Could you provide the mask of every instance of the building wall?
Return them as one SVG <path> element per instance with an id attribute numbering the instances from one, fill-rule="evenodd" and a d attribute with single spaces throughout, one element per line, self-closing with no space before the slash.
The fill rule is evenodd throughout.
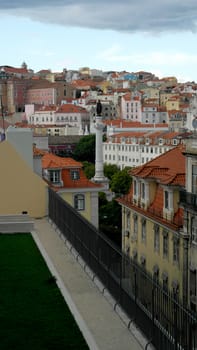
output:
<path id="1" fill-rule="evenodd" d="M 1 173 L 0 190 L 1 195 L 0 208 L 0 215 L 13 215 L 20 214 L 25 211 L 33 218 L 38 218 L 46 216 L 48 211 L 48 186 L 39 176 L 35 174 L 25 161 L 8 141 L 0 142 Z"/>
<path id="2" fill-rule="evenodd" d="M 84 218 L 90 222 L 91 222 L 96 225 L 98 224 L 98 211 L 96 212 L 97 214 L 97 219 L 94 215 L 93 211 L 95 207 L 96 203 L 95 198 L 93 197 L 91 192 L 84 192 L 84 189 L 81 190 L 81 192 L 79 188 L 78 192 L 74 191 L 74 188 L 72 192 L 62 192 L 64 191 L 59 192 L 60 196 L 73 207 L 74 205 L 74 195 L 78 193 L 86 194 L 85 195 L 85 210 L 78 211 Z M 98 193 L 97 195 L 97 201 L 98 199 Z M 94 199 L 93 201 L 91 200 Z"/>
<path id="3" fill-rule="evenodd" d="M 154 246 L 154 225 L 159 223 L 156 221 L 152 220 L 145 216 L 140 214 L 137 212 L 130 209 L 130 232 L 129 237 L 125 237 L 124 233 L 125 231 L 125 224 L 127 220 L 126 217 L 128 209 L 126 211 L 122 211 L 123 215 L 122 219 L 123 225 L 123 230 L 122 249 L 132 257 L 137 259 L 138 263 L 142 265 L 142 258 L 145 258 L 145 262 L 144 266 L 153 276 L 154 272 L 154 267 L 158 265 L 158 272 L 159 281 L 163 284 L 163 274 L 167 273 L 168 277 L 168 285 L 169 289 L 172 289 L 172 286 L 175 281 L 178 282 L 179 288 L 179 295 L 182 299 L 183 281 L 183 242 L 184 241 L 180 240 L 179 247 L 179 262 L 175 263 L 173 260 L 173 242 L 175 231 L 169 229 L 164 226 L 159 225 L 159 248 L 157 252 Z M 168 234 L 168 256 L 166 257 L 163 256 L 163 230 L 166 230 Z M 142 220 L 146 218 L 146 238 L 144 241 L 142 238 Z M 138 229 L 136 234 L 134 234 L 134 215 L 137 215 Z"/>
<path id="4" fill-rule="evenodd" d="M 17 128 L 12 126 L 8 127 L 8 128 L 6 132 L 6 139 L 7 139 L 9 143 L 11 143 L 16 150 L 27 163 L 30 167 L 32 170 L 33 168 L 33 134 L 31 129 L 29 128 Z"/>

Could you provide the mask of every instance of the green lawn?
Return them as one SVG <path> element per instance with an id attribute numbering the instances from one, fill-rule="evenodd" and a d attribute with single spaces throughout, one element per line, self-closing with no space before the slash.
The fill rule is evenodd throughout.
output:
<path id="1" fill-rule="evenodd" d="M 88 349 L 87 345 L 52 276 L 31 235 L 22 233 L 12 235 L 0 234 L 0 350 L 40 350 L 51 349 L 56 350 L 63 349 L 67 350 L 72 349 L 83 350 Z"/>

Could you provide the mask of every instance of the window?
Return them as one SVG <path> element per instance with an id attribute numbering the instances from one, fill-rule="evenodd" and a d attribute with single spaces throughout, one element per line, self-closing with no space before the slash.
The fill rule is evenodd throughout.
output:
<path id="1" fill-rule="evenodd" d="M 134 229 L 134 234 L 137 234 L 138 230 L 138 219 L 137 215 L 134 215 L 134 227 L 133 225 Z"/>
<path id="2" fill-rule="evenodd" d="M 142 219 L 141 232 L 141 238 L 142 242 L 146 242 L 146 220 L 144 219 Z"/>
<path id="3" fill-rule="evenodd" d="M 192 242 L 197 244 L 197 218 L 193 217 L 195 218 L 192 218 L 191 225 L 192 241 Z"/>
<path id="4" fill-rule="evenodd" d="M 126 228 L 129 229 L 130 229 L 130 212 L 127 212 L 126 219 Z"/>
<path id="5" fill-rule="evenodd" d="M 173 261 L 174 263 L 178 263 L 179 261 L 179 240 L 176 238 L 174 238 L 173 245 Z"/>
<path id="6" fill-rule="evenodd" d="M 135 197 L 137 194 L 137 183 L 135 179 L 133 183 L 133 189 Z"/>
<path id="7" fill-rule="evenodd" d="M 168 257 L 168 243 L 169 245 L 168 240 L 168 231 L 167 233 L 165 229 L 163 232 L 163 257 L 166 258 Z"/>
<path id="8" fill-rule="evenodd" d="M 197 165 L 193 165 L 192 168 L 192 193 L 197 194 Z"/>
<path id="9" fill-rule="evenodd" d="M 85 208 L 85 196 L 82 194 L 78 194 L 74 196 L 74 208 L 77 210 L 84 210 Z"/>
<path id="10" fill-rule="evenodd" d="M 169 209 L 169 195 L 168 191 L 164 191 L 164 205 L 165 209 Z"/>
<path id="11" fill-rule="evenodd" d="M 145 199 L 145 183 L 142 182 L 141 185 L 141 195 L 142 199 Z"/>
<path id="12" fill-rule="evenodd" d="M 49 178 L 50 182 L 55 183 L 59 183 L 60 181 L 60 170 L 50 170 L 49 173 Z"/>
<path id="13" fill-rule="evenodd" d="M 80 170 L 71 170 L 71 176 L 72 180 L 78 180 L 80 178 L 79 171 Z"/>
<path id="14" fill-rule="evenodd" d="M 154 250 L 157 252 L 159 252 L 160 244 L 160 238 L 159 231 L 159 227 L 160 226 L 156 225 L 154 227 Z"/>

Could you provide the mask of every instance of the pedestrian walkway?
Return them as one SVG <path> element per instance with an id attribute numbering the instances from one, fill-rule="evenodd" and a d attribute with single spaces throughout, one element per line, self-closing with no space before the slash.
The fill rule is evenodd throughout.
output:
<path id="1" fill-rule="evenodd" d="M 54 226 L 50 224 L 47 219 L 40 219 L 35 221 L 35 229 L 32 234 L 52 274 L 56 277 L 58 285 L 62 293 L 84 336 L 88 345 L 91 350 L 141 350 L 145 348 L 148 341 L 144 338 L 139 330 L 135 326 L 118 307 L 99 281 L 95 277 L 93 282 L 91 271 L 85 265 L 74 249 L 70 246 L 68 242 L 65 242 Z M 148 346 L 149 350 L 152 348 Z"/>

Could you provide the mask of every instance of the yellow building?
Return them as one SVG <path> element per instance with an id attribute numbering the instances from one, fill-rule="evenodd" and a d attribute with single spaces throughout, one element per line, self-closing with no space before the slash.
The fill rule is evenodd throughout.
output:
<path id="1" fill-rule="evenodd" d="M 98 228 L 98 193 L 104 189 L 99 185 L 94 183 L 87 179 L 83 171 L 82 167 L 82 163 L 78 162 L 71 158 L 62 158 L 50 153 L 46 153 L 42 158 L 43 178 L 49 183 L 50 187 L 54 190 L 67 202 L 83 216 L 96 227 Z"/>
<path id="2" fill-rule="evenodd" d="M 196 132 L 186 140 L 186 148 L 185 152 L 186 160 L 186 190 L 181 191 L 180 195 L 180 199 L 181 205 L 184 209 L 184 234 L 187 239 L 186 249 L 188 249 L 188 287 L 189 291 L 188 296 L 189 296 L 188 300 L 189 306 L 193 311 L 197 311 L 197 145 Z"/>
<path id="3" fill-rule="evenodd" d="M 180 101 L 178 96 L 173 96 L 175 97 L 172 97 L 168 100 L 167 100 L 165 105 L 167 110 L 167 111 L 174 110 L 172 111 L 176 110 L 179 111 L 180 109 Z"/>
<path id="4" fill-rule="evenodd" d="M 179 208 L 178 204 L 179 200 L 179 190 L 184 187 L 185 181 L 185 159 L 182 146 L 178 146 L 142 166 L 133 169 L 130 173 L 132 177 L 132 186 L 129 194 L 118 200 L 122 208 L 122 247 L 123 251 L 134 259 L 163 284 L 164 289 L 170 289 L 179 294 L 180 298 L 187 297 L 185 265 L 187 259 L 186 252 L 184 248 L 183 219 L 183 210 Z"/>
<path id="5" fill-rule="evenodd" d="M 171 99 L 175 97 L 173 96 L 178 96 L 174 94 L 176 93 L 167 92 L 164 90 L 160 90 L 159 95 L 159 104 L 162 106 L 166 106 L 167 101 L 171 100 Z"/>
<path id="6" fill-rule="evenodd" d="M 0 157 L 1 161 L 0 188 L 1 197 L 0 206 L 0 215 L 19 215 L 26 211 L 31 218 L 38 218 L 46 216 L 48 212 L 48 186 L 33 170 L 21 155 L 9 141 L 4 141 L 0 143 Z M 32 159 L 33 157 L 33 149 L 32 151 Z"/>
<path id="7" fill-rule="evenodd" d="M 143 88 L 143 92 L 144 100 L 150 99 L 154 99 L 158 100 L 159 103 L 159 89 L 155 87 L 145 87 L 147 88 Z"/>

